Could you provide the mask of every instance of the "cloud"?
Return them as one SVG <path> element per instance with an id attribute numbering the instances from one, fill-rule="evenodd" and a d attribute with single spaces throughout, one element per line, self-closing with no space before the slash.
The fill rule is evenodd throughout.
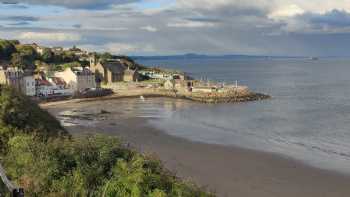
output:
<path id="1" fill-rule="evenodd" d="M 28 7 L 23 13 L 13 11 L 0 8 L 0 15 L 8 19 L 1 19 L 0 37 L 20 38 L 24 42 L 35 42 L 50 45 L 62 45 L 66 47 L 73 45 L 90 47 L 91 50 L 108 51 L 113 53 L 140 54 L 168 54 L 191 53 L 223 54 L 238 53 L 242 54 L 303 55 L 307 54 L 311 56 L 324 53 L 346 53 L 350 47 L 350 21 L 349 17 L 350 7 L 349 0 L 339 0 L 335 1 L 315 0 L 310 1 L 300 0 L 178 0 L 166 0 L 173 3 L 153 6 L 152 2 L 165 2 L 161 0 L 127 0 L 123 1 L 111 0 L 94 1 L 90 0 L 85 1 L 51 0 L 46 1 L 32 0 L 19 1 Z M 35 6 L 39 4 L 57 6 Z M 12 27 L 8 24 L 18 24 Z M 147 7 L 142 3 L 148 2 Z"/>
<path id="2" fill-rule="evenodd" d="M 155 27 L 151 26 L 142 26 L 144 27 L 140 27 L 140 29 L 145 30 L 151 32 L 156 32 L 159 30 Z"/>
<path id="3" fill-rule="evenodd" d="M 100 45 L 79 45 L 79 47 L 87 50 L 103 52 L 107 51 L 114 54 L 126 54 L 142 52 L 154 52 L 155 50 L 153 46 L 148 44 L 144 45 L 140 44 L 120 43 L 106 43 L 108 44 Z"/>
<path id="4" fill-rule="evenodd" d="M 289 4 L 291 5 L 285 5 L 281 7 L 279 7 L 272 11 L 268 16 L 269 18 L 276 19 L 282 19 L 288 17 L 292 17 L 294 16 L 303 14 L 305 11 L 297 5 L 293 4 Z"/>
<path id="5" fill-rule="evenodd" d="M 343 10 L 337 10 L 335 9 L 328 12 L 323 13 L 303 12 L 304 13 L 294 15 L 290 17 L 283 17 L 279 19 L 285 24 L 281 26 L 281 29 L 286 32 L 305 33 L 310 34 L 310 33 L 314 34 L 333 33 L 345 33 L 350 32 L 350 13 Z"/>
<path id="6" fill-rule="evenodd" d="M 17 22 L 15 23 L 11 23 L 6 25 L 15 26 L 26 26 L 31 24 L 28 22 Z"/>
<path id="7" fill-rule="evenodd" d="M 207 27 L 211 27 L 215 26 L 215 23 L 211 22 L 196 21 L 192 21 L 182 20 L 184 21 L 172 22 L 167 24 L 168 27 L 185 28 L 196 28 Z"/>
<path id="8" fill-rule="evenodd" d="M 25 40 L 36 41 L 40 40 L 43 41 L 53 41 L 57 42 L 72 41 L 77 41 L 81 40 L 81 36 L 75 33 L 57 33 L 39 32 L 24 32 L 19 35 L 19 39 Z"/>
<path id="9" fill-rule="evenodd" d="M 83 26 L 80 24 L 75 24 L 71 26 L 78 29 L 79 29 Z"/>
<path id="10" fill-rule="evenodd" d="M 7 16 L 5 17 L 0 17 L 0 20 L 4 20 L 19 21 L 38 21 L 39 19 L 39 17 L 27 16 Z"/>
<path id="11" fill-rule="evenodd" d="M 190 18 L 185 18 L 185 20 L 198 22 L 202 22 L 217 23 L 222 22 L 222 19 L 216 18 L 200 17 L 188 17 Z"/>
<path id="12" fill-rule="evenodd" d="M 60 6 L 72 9 L 104 9 L 109 7 L 112 5 L 119 5 L 137 2 L 138 0 L 6 0 L 7 3 L 12 3 L 16 4 L 18 3 L 32 5 L 49 5 Z"/>
<path id="13" fill-rule="evenodd" d="M 333 10 L 329 12 L 327 12 L 324 14 L 317 14 L 307 13 L 302 16 L 299 17 L 307 20 L 314 25 L 326 26 L 333 27 L 350 27 L 350 13 L 347 12 L 343 10 Z"/>

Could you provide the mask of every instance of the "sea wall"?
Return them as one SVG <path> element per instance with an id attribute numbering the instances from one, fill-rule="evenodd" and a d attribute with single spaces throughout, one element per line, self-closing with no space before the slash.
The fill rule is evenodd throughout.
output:
<path id="1" fill-rule="evenodd" d="M 262 100 L 271 98 L 271 96 L 259 93 L 249 92 L 251 91 L 235 92 L 230 92 L 218 93 L 220 92 L 212 93 L 203 93 L 181 92 L 177 92 L 163 89 L 152 88 L 148 89 L 144 89 L 122 90 L 117 91 L 114 95 L 110 96 L 113 98 L 123 98 L 138 97 L 142 96 L 147 98 L 148 97 L 165 97 L 181 99 L 185 99 L 198 102 L 207 103 L 227 103 L 244 102 Z"/>
<path id="2" fill-rule="evenodd" d="M 186 96 L 186 98 L 194 101 L 206 103 L 229 103 L 244 102 L 262 100 L 271 98 L 271 96 L 259 93 L 250 92 L 250 93 L 242 95 L 226 94 L 206 95 L 196 95 Z"/>

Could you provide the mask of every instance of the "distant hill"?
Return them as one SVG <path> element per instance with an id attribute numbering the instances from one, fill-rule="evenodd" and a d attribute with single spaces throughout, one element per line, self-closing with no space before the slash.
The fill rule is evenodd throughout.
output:
<path id="1" fill-rule="evenodd" d="M 129 56 L 134 60 L 167 60 L 186 59 L 266 59 L 285 58 L 304 58 L 306 57 L 288 56 L 269 56 L 249 55 L 208 55 L 189 53 L 191 54 L 178 55 L 158 56 Z"/>

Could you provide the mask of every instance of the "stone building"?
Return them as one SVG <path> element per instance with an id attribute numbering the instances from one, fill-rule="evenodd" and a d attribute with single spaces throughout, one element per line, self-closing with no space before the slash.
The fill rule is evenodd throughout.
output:
<path id="1" fill-rule="evenodd" d="M 1 68 L 0 73 L 0 84 L 2 84 L 10 86 L 20 91 L 21 91 L 21 87 L 24 73 L 22 72 L 24 71 L 15 67 L 9 67 L 5 69 L 3 68 Z"/>
<path id="2" fill-rule="evenodd" d="M 26 71 L 26 72 L 16 67 L 7 67 L 5 70 L 5 65 L 4 67 L 0 67 L 0 84 L 11 86 L 24 94 L 28 96 L 35 96 L 35 81 L 32 72 Z"/>
<path id="3" fill-rule="evenodd" d="M 126 81 L 127 82 L 137 81 L 139 76 L 137 70 L 133 70 L 129 67 L 124 64 L 119 60 L 112 60 L 101 62 L 97 60 L 95 56 L 94 56 L 90 58 L 90 67 L 91 71 L 95 73 L 97 82 L 101 82 L 107 84 L 118 82 Z"/>
<path id="4" fill-rule="evenodd" d="M 164 88 L 167 90 L 175 90 L 175 80 L 167 80 L 164 84 Z"/>
<path id="5" fill-rule="evenodd" d="M 175 90 L 181 92 L 188 92 L 192 91 L 193 86 L 197 85 L 197 81 L 191 80 L 172 79 L 170 80 L 165 81 L 163 85 L 166 90 Z"/>
<path id="6" fill-rule="evenodd" d="M 138 70 L 133 70 L 128 67 L 124 72 L 123 81 L 128 82 L 138 81 L 139 75 L 137 71 Z"/>
<path id="7" fill-rule="evenodd" d="M 63 79 L 66 83 L 68 88 L 72 90 L 75 94 L 76 93 L 82 92 L 88 89 L 96 88 L 95 74 L 89 70 L 91 69 L 81 67 L 78 67 L 74 68 L 68 68 L 62 72 L 56 72 L 54 77 L 58 77 Z"/>

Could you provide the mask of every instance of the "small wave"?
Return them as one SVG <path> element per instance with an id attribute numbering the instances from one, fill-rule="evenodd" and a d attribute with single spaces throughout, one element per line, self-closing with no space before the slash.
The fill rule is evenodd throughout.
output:
<path id="1" fill-rule="evenodd" d="M 303 143 L 304 142 L 295 142 L 282 139 L 275 139 L 275 141 L 280 143 L 289 144 L 300 146 L 310 150 L 314 150 L 319 151 L 324 153 L 329 154 L 340 156 L 349 160 L 350 160 L 350 153 L 346 152 L 338 151 L 331 149 L 329 149 L 315 145 Z"/>

